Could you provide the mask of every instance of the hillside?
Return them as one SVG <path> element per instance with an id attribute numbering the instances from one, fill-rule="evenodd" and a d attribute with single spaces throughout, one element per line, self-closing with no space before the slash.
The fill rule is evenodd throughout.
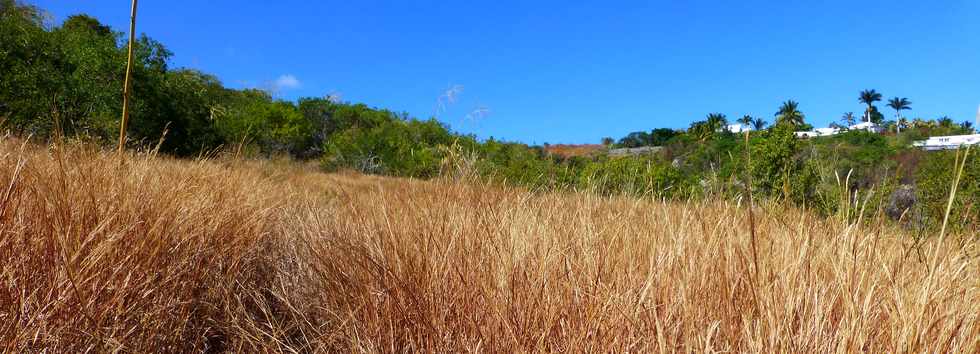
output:
<path id="1" fill-rule="evenodd" d="M 845 352 L 980 352 L 980 330 L 977 245 L 958 234 L 920 239 L 876 218 L 861 224 L 822 218 L 784 204 L 766 202 L 754 209 L 754 234 L 745 203 L 714 201 L 670 202 L 648 198 L 606 197 L 580 192 L 541 192 L 440 178 L 429 181 L 348 174 L 324 174 L 287 161 L 240 161 L 225 157 L 192 161 L 131 152 L 122 163 L 116 155 L 88 145 L 37 146 L 7 137 L 0 144 L 0 233 L 0 274 L 0 343 L 6 351 L 31 352 L 348 351 L 386 352 L 537 351 L 642 352 L 666 351 Z"/>
<path id="2" fill-rule="evenodd" d="M 48 17 L 49 12 L 27 1 L 0 0 L 0 132 L 48 143 L 64 139 L 91 142 L 104 148 L 153 149 L 166 156 L 192 158 L 224 151 L 251 158 L 292 158 L 316 167 L 322 172 L 358 171 L 365 174 L 435 180 L 462 170 L 486 183 L 500 183 L 541 191 L 594 191 L 607 196 L 657 196 L 677 202 L 694 200 L 727 201 L 742 200 L 749 189 L 758 200 L 787 201 L 821 216 L 852 215 L 841 201 L 867 196 L 869 212 L 888 208 L 894 224 L 916 229 L 916 234 L 936 233 L 944 225 L 963 232 L 980 228 L 980 164 L 976 152 L 967 158 L 952 212 L 946 216 L 953 166 L 963 153 L 954 151 L 923 152 L 912 144 L 929 138 L 975 133 L 972 123 L 943 116 L 904 118 L 901 113 L 913 104 L 908 98 L 887 98 L 875 89 L 828 93 L 836 96 L 858 94 L 849 109 L 864 110 L 845 113 L 830 135 L 798 140 L 798 134 L 812 128 L 811 103 L 785 99 L 773 116 L 729 116 L 722 112 L 672 117 L 671 125 L 690 121 L 686 129 L 649 126 L 616 139 L 593 137 L 603 145 L 553 145 L 539 146 L 454 130 L 446 116 L 439 117 L 459 92 L 455 90 L 434 97 L 439 103 L 434 116 L 421 116 L 356 102 L 345 102 L 336 93 L 308 91 L 287 100 L 273 88 L 224 83 L 214 74 L 176 65 L 167 45 L 142 34 L 131 44 L 135 55 L 130 67 L 128 41 L 122 32 L 83 12 L 55 20 Z M 129 66 L 133 81 L 125 126 L 120 99 Z M 599 134 L 620 124 L 608 118 L 587 117 L 601 126 L 585 132 Z M 652 125 L 667 123 L 659 112 L 648 111 L 634 118 Z M 895 120 L 888 120 L 875 104 L 895 109 Z M 708 100 L 695 105 L 706 112 L 717 108 Z M 525 116 L 527 111 L 509 111 L 510 118 Z M 583 101 L 582 105 L 600 107 L 608 103 Z M 524 129 L 531 125 L 515 124 L 507 129 Z M 391 105 L 391 101 L 371 99 L 376 104 Z M 490 112 L 480 109 L 472 119 Z"/>
<path id="3" fill-rule="evenodd" d="M 599 144 L 552 144 L 544 146 L 544 151 L 549 154 L 557 155 L 563 158 L 580 157 L 587 157 L 592 156 L 607 150 L 606 146 Z"/>

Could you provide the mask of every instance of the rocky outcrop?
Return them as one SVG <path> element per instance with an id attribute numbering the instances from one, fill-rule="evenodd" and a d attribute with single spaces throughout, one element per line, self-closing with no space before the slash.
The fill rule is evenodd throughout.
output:
<path id="1" fill-rule="evenodd" d="M 902 218 L 903 214 L 909 214 L 917 201 L 916 194 L 913 186 L 909 185 L 902 185 L 893 192 L 885 209 L 885 213 L 894 220 Z M 909 219 L 909 215 L 906 215 L 905 220 Z"/>

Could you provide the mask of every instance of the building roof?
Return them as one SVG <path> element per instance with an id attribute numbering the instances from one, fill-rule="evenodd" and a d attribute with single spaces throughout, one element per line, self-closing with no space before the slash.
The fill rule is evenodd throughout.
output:
<path id="1" fill-rule="evenodd" d="M 919 147 L 928 150 L 937 150 L 956 149 L 962 146 L 980 144 L 980 134 L 974 134 L 972 135 L 938 136 L 929 138 L 926 140 L 913 142 L 913 146 Z"/>

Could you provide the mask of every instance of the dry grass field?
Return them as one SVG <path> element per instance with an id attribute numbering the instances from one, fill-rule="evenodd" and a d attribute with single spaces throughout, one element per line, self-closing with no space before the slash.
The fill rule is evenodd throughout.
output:
<path id="1" fill-rule="evenodd" d="M 607 198 L 585 193 L 538 193 L 471 182 L 421 181 L 342 174 L 327 176 L 288 162 L 223 159 L 186 161 L 133 153 L 122 163 L 111 153 L 85 146 L 39 147 L 6 137 L 0 144 L 0 342 L 4 352 L 335 352 L 933 352 L 980 353 L 980 265 L 976 235 L 935 236 L 917 245 L 901 230 L 868 219 L 859 224 L 815 217 L 806 212 L 776 204 L 756 205 L 754 238 L 745 205 L 722 201 L 677 203 L 631 198 Z"/>

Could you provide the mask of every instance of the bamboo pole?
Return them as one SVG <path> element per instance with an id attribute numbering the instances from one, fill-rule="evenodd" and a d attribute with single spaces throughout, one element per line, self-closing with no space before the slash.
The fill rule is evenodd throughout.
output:
<path id="1" fill-rule="evenodd" d="M 132 4 L 130 30 L 128 49 L 128 58 L 125 77 L 123 95 L 123 100 L 122 115 L 120 125 L 120 134 L 119 138 L 118 151 L 121 156 L 124 151 L 126 138 L 126 132 L 129 115 L 128 109 L 131 83 L 131 74 L 133 62 L 133 57 L 135 37 L 135 32 L 137 8 L 137 4 L 138 0 L 133 0 Z"/>

